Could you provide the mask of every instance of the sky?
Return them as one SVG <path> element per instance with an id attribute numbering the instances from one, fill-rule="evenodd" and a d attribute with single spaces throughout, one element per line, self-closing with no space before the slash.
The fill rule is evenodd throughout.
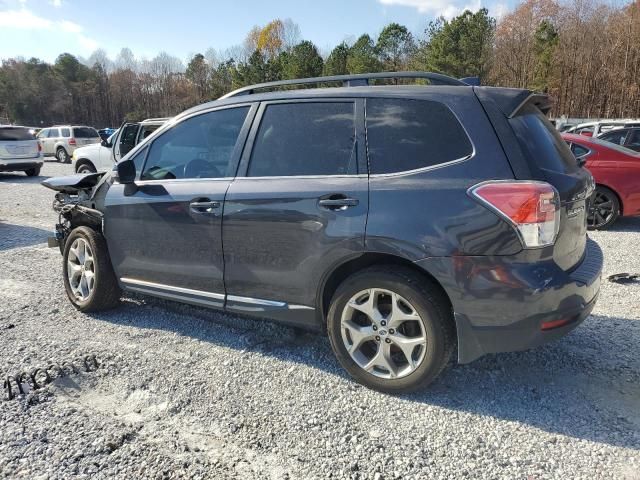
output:
<path id="1" fill-rule="evenodd" d="M 387 23 L 396 22 L 404 25 L 415 34 L 421 35 L 429 21 L 441 15 L 450 18 L 467 9 L 474 10 L 487 6 L 491 15 L 499 17 L 511 9 L 517 0 L 226 0 L 172 0 L 168 1 L 138 0 L 0 0 L 0 58 L 21 57 L 35 57 L 52 63 L 62 51 L 87 58 L 97 48 L 105 50 L 112 61 L 123 47 L 129 47 L 137 58 L 152 58 L 159 52 L 164 51 L 185 61 L 194 54 L 212 48 L 222 50 L 242 43 L 248 31 L 255 25 L 264 25 L 275 18 L 290 18 L 300 26 L 302 39 L 311 40 L 325 54 L 342 41 L 367 33 L 375 37 Z"/>

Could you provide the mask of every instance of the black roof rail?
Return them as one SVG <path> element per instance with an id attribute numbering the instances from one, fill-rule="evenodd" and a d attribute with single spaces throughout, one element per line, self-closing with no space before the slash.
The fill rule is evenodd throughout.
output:
<path id="1" fill-rule="evenodd" d="M 381 79 L 400 79 L 409 78 L 430 80 L 432 84 L 439 85 L 468 86 L 468 84 L 460 80 L 442 74 L 427 72 L 410 71 L 406 72 L 385 72 L 362 74 L 329 76 L 287 80 L 277 81 L 257 84 L 239 88 L 219 98 L 224 99 L 238 96 L 251 94 L 258 90 L 280 87 L 298 85 L 340 82 L 346 87 L 361 86 L 368 86 L 370 80 Z"/>

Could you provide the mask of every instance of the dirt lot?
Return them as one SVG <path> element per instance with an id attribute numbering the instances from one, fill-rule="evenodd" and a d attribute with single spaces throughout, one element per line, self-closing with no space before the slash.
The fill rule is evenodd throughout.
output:
<path id="1" fill-rule="evenodd" d="M 270 324 L 138 296 L 126 296 L 120 309 L 97 315 L 79 314 L 66 299 L 61 280 L 61 255 L 44 242 L 57 217 L 51 210 L 52 193 L 38 184 L 44 177 L 31 179 L 21 174 L 0 174 L 0 374 L 11 374 L 93 353 L 102 364 L 96 372 L 80 373 L 55 382 L 38 393 L 0 402 L 0 478 L 67 478 L 72 475 L 100 478 L 407 478 L 640 478 L 640 284 L 620 285 L 605 281 L 594 313 L 582 326 L 560 341 L 528 352 L 487 356 L 467 366 L 452 365 L 430 389 L 410 396 L 394 397 L 367 390 L 349 380 L 334 359 L 327 339 Z M 623 220 L 611 231 L 592 234 L 605 251 L 605 275 L 622 272 L 640 272 L 640 218 Z M 70 173 L 70 166 L 47 162 L 41 175 L 52 176 Z"/>

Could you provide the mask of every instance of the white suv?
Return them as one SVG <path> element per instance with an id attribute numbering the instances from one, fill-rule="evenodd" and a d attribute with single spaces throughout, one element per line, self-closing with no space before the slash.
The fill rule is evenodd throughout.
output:
<path id="1" fill-rule="evenodd" d="M 32 132 L 27 127 L 11 126 L 0 126 L 0 172 L 11 171 L 23 171 L 29 176 L 35 176 L 39 175 L 43 162 L 39 144 Z"/>
<path id="2" fill-rule="evenodd" d="M 44 156 L 50 156 L 54 155 L 60 163 L 69 163 L 71 156 L 76 148 L 86 145 L 100 143 L 100 136 L 95 128 L 84 126 L 56 126 L 45 128 L 38 133 L 37 138 L 40 144 Z"/>
<path id="3" fill-rule="evenodd" d="M 111 170 L 114 164 L 127 153 L 136 145 L 142 141 L 166 122 L 169 118 L 151 118 L 138 123 L 125 123 L 113 134 L 107 139 L 98 144 L 91 145 L 76 149 L 72 157 L 72 161 L 75 173 L 87 173 L 107 171 Z"/>

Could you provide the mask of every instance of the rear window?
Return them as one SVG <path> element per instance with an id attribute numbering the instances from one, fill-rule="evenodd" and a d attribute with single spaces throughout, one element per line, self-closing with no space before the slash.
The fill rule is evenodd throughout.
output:
<path id="1" fill-rule="evenodd" d="M 561 173 L 569 173 L 579 168 L 575 157 L 566 143 L 544 114 L 534 105 L 526 105 L 517 116 L 511 119 L 511 124 L 515 134 L 529 162 L 538 166 L 538 168 Z"/>
<path id="2" fill-rule="evenodd" d="M 366 110 L 367 136 L 370 170 L 371 174 L 382 174 L 414 170 L 438 165 L 470 156 L 474 150 L 464 129 L 448 107 L 438 102 L 424 100 L 380 99 L 367 99 Z"/>
<path id="3" fill-rule="evenodd" d="M 32 140 L 36 137 L 26 128 L 14 128 L 0 128 L 0 141 L 17 141 Z"/>
<path id="4" fill-rule="evenodd" d="M 95 129 L 87 127 L 76 127 L 72 130 L 74 130 L 74 137 L 79 138 L 98 138 L 99 136 L 98 132 Z"/>

